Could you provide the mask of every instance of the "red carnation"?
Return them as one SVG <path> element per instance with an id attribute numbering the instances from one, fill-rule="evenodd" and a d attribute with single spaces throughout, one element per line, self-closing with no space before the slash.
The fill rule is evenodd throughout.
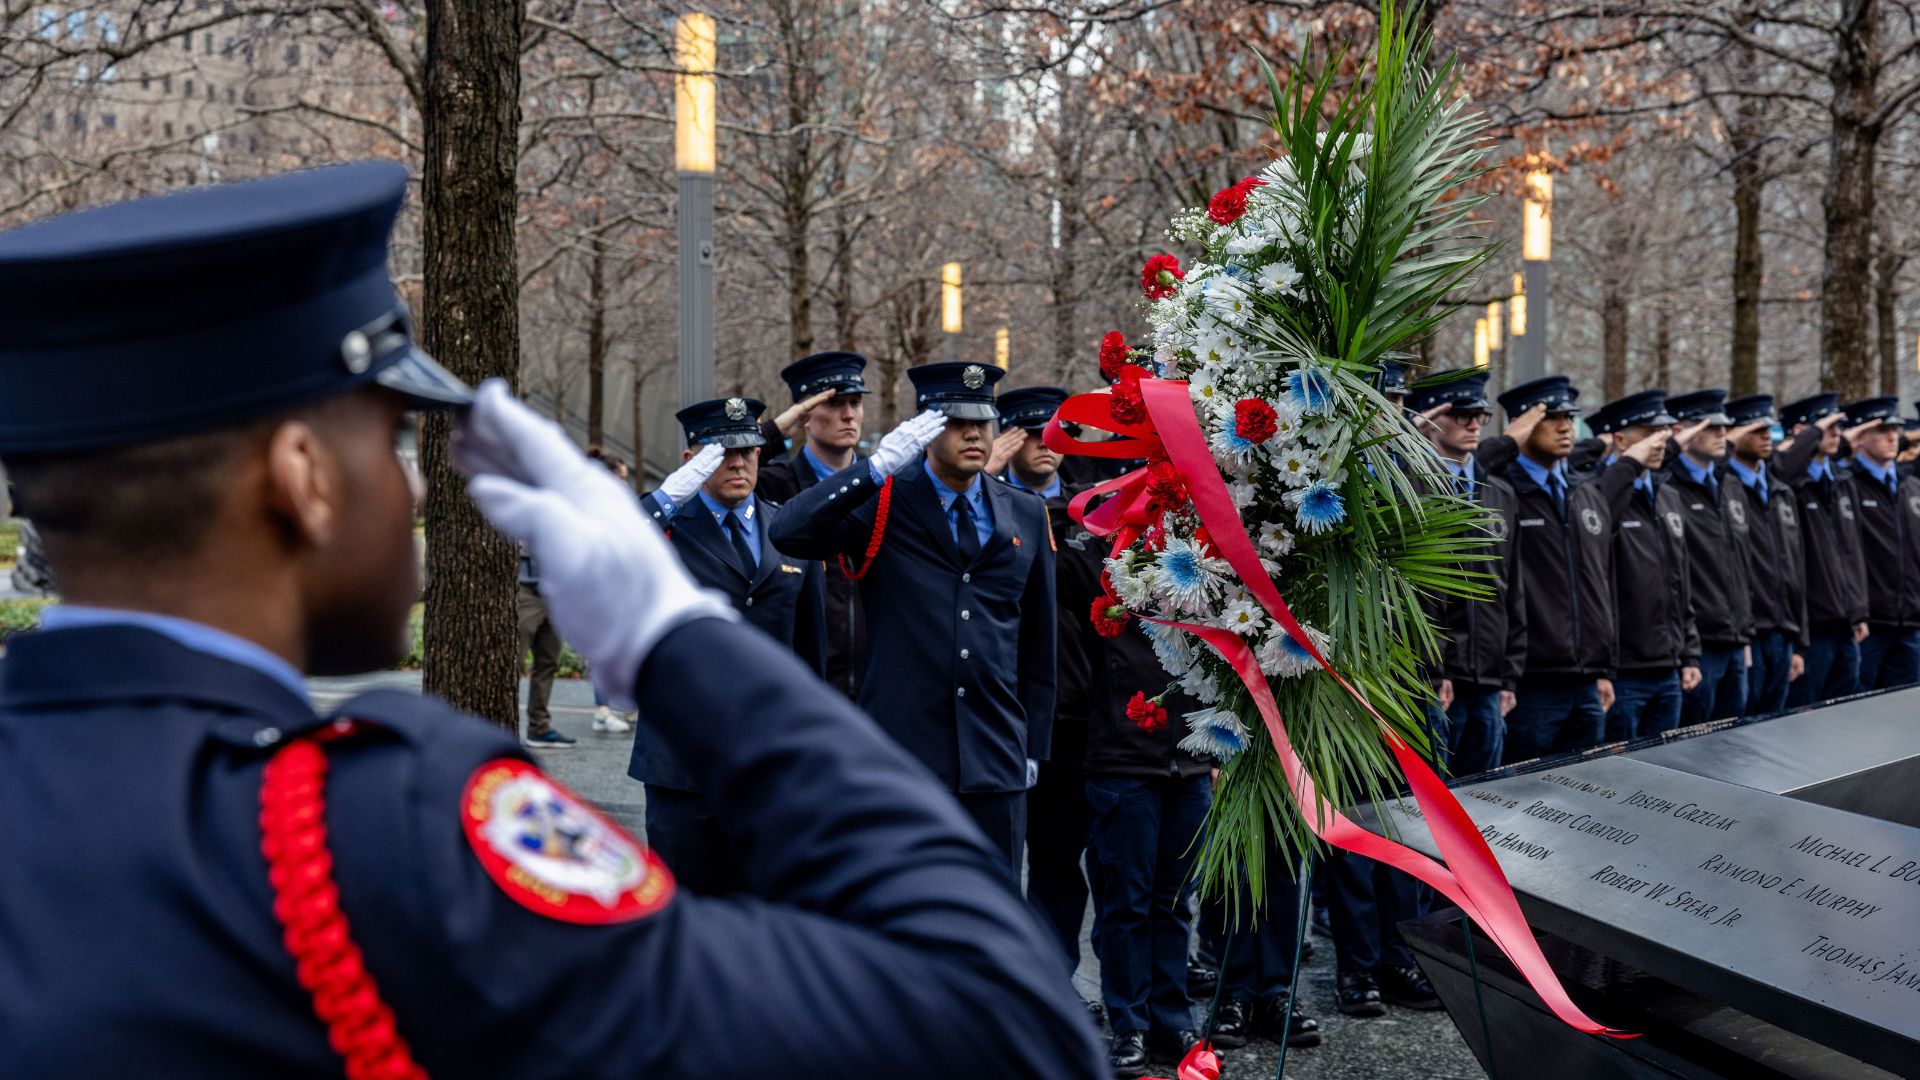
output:
<path id="1" fill-rule="evenodd" d="M 1145 369 L 1128 363 L 1121 368 L 1117 381 L 1112 388 L 1109 405 L 1110 415 L 1114 420 L 1123 424 L 1137 424 L 1146 420 L 1147 416 L 1139 379 L 1151 376 Z"/>
<path id="2" fill-rule="evenodd" d="M 1252 397 L 1239 400 L 1235 406 L 1235 433 L 1253 444 L 1261 444 L 1272 438 L 1277 432 L 1277 414 L 1271 405 L 1259 398 Z"/>
<path id="3" fill-rule="evenodd" d="M 1175 294 L 1177 282 L 1183 280 L 1184 275 L 1175 256 L 1161 253 L 1148 260 L 1141 273 L 1141 284 L 1148 299 L 1160 300 Z"/>
<path id="4" fill-rule="evenodd" d="M 1124 630 L 1130 615 L 1118 597 L 1109 592 L 1095 599 L 1091 607 L 1090 618 L 1097 633 L 1103 637 L 1113 637 L 1119 635 Z"/>
<path id="5" fill-rule="evenodd" d="M 1136 691 L 1127 704 L 1126 715 L 1141 730 L 1148 733 L 1157 733 L 1166 727 L 1168 716 L 1166 709 L 1155 701 L 1146 697 L 1143 691 Z"/>
<path id="6" fill-rule="evenodd" d="M 1246 211 L 1248 193 L 1255 187 L 1264 186 L 1265 182 L 1249 176 L 1216 193 L 1210 201 L 1207 212 L 1210 219 L 1220 225 L 1228 225 L 1239 219 Z"/>
<path id="7" fill-rule="evenodd" d="M 1150 467 L 1146 487 L 1147 502 L 1145 510 L 1150 516 L 1181 507 L 1187 503 L 1189 498 L 1187 487 L 1178 469 L 1169 462 L 1160 462 Z"/>
<path id="8" fill-rule="evenodd" d="M 1111 383 L 1120 379 L 1122 371 L 1127 364 L 1129 352 L 1123 334 L 1117 331 L 1106 333 L 1102 340 L 1099 353 L 1099 365 L 1102 376 Z"/>
<path id="9" fill-rule="evenodd" d="M 1203 554 L 1212 557 L 1217 557 L 1219 553 L 1211 538 L 1210 533 L 1205 526 L 1197 526 L 1194 533 L 1194 541 L 1200 548 Z"/>
<path id="10" fill-rule="evenodd" d="M 1156 553 L 1164 550 L 1166 542 L 1166 533 L 1162 524 L 1156 523 L 1145 531 L 1142 538 L 1142 550 L 1148 553 Z"/>

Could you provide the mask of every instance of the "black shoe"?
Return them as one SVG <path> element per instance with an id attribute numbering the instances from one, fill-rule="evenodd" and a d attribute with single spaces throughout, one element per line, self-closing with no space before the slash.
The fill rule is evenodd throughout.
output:
<path id="1" fill-rule="evenodd" d="M 1189 997 L 1199 1001 L 1207 1001 L 1211 999 L 1218 985 L 1219 973 L 1218 969 L 1198 961 L 1190 961 L 1187 967 L 1187 986 Z"/>
<path id="2" fill-rule="evenodd" d="M 1383 966 L 1377 972 L 1381 995 L 1386 1002 L 1405 1008 L 1426 1011 L 1441 1010 L 1442 1004 L 1430 982 L 1416 967 Z"/>
<path id="3" fill-rule="evenodd" d="M 1086 1002 L 1090 1017 L 1096 1028 L 1104 1028 L 1107 1021 L 1107 1010 L 1102 1002 L 1095 1000 L 1090 1000 Z"/>
<path id="4" fill-rule="evenodd" d="M 1373 975 L 1369 972 L 1362 971 L 1339 974 L 1336 1001 L 1338 1011 L 1345 1015 L 1361 1018 L 1370 1018 L 1384 1016 L 1386 1009 Z"/>
<path id="5" fill-rule="evenodd" d="M 1222 1000 L 1215 1016 L 1212 1032 L 1212 1041 L 1216 1048 L 1229 1049 L 1244 1047 L 1248 1040 L 1248 1023 L 1246 1005 L 1239 1000 L 1229 998 Z"/>
<path id="6" fill-rule="evenodd" d="M 1250 1034 L 1279 1041 L 1283 1037 L 1289 1047 L 1312 1047 L 1321 1044 L 1321 1034 L 1317 1020 L 1303 1013 L 1296 1004 L 1291 1004 L 1286 994 L 1257 1000 L 1251 1009 L 1248 1029 Z"/>
<path id="7" fill-rule="evenodd" d="M 1146 1033 L 1137 1031 L 1115 1034 L 1110 1045 L 1109 1063 L 1117 1078 L 1131 1078 L 1141 1076 L 1149 1066 L 1150 1060 L 1146 1047 Z"/>
<path id="8" fill-rule="evenodd" d="M 552 750 L 573 748 L 576 744 L 576 740 L 553 729 L 536 735 L 525 735 L 522 740 L 523 745 L 532 749 L 543 749 Z"/>
<path id="9" fill-rule="evenodd" d="M 1201 1041 L 1200 1033 L 1192 1030 L 1181 1030 L 1176 1032 L 1154 1031 L 1148 1034 L 1146 1044 L 1149 1055 L 1154 1060 L 1168 1064 L 1178 1064 L 1192 1047 Z"/>

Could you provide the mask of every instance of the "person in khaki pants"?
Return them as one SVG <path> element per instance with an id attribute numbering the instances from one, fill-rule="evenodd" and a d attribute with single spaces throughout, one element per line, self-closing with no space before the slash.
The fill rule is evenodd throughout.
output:
<path id="1" fill-rule="evenodd" d="M 553 683 L 557 674 L 563 647 L 562 640 L 552 624 L 546 602 L 539 592 L 539 577 L 536 562 L 523 546 L 520 556 L 517 599 L 517 621 L 521 655 L 531 650 L 532 657 L 530 681 L 526 707 L 527 719 L 523 745 L 538 749 L 565 749 L 573 747 L 577 741 L 552 728 L 549 704 Z"/>

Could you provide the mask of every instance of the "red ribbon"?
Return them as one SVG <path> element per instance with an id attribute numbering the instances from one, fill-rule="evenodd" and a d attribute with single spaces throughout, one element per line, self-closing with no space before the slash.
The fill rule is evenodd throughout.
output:
<path id="1" fill-rule="evenodd" d="M 1581 1032 L 1631 1038 L 1631 1034 L 1594 1022 L 1571 1001 L 1534 939 L 1511 887 L 1484 837 L 1434 770 L 1398 736 L 1374 708 L 1323 655 L 1292 614 L 1262 563 L 1211 455 L 1183 381 L 1148 379 L 1140 383 L 1150 420 L 1145 425 L 1118 424 L 1109 417 L 1107 393 L 1077 395 L 1064 403 L 1045 431 L 1044 442 L 1058 453 L 1103 457 L 1167 459 L 1179 471 L 1214 547 L 1280 626 L 1373 717 L 1405 777 L 1446 864 L 1362 828 L 1324 802 L 1291 744 L 1269 685 L 1247 641 L 1231 631 L 1167 620 L 1152 620 L 1199 636 L 1234 668 L 1258 708 L 1296 802 L 1314 833 L 1331 845 L 1380 861 L 1431 885 L 1481 926 L 1558 1018 Z M 1094 535 L 1116 535 L 1116 552 L 1130 543 L 1150 523 L 1146 511 L 1147 469 L 1140 469 L 1079 494 L 1070 505 L 1070 514 Z M 1120 438 L 1104 442 L 1084 442 L 1067 436 L 1061 423 L 1078 422 L 1115 432 Z M 1108 492 L 1116 496 L 1088 514 L 1087 502 Z"/>

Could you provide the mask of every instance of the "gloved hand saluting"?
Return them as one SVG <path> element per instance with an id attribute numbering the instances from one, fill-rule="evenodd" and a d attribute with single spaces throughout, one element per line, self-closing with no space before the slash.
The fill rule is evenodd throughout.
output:
<path id="1" fill-rule="evenodd" d="M 595 686 L 621 710 L 636 708 L 632 689 L 643 659 L 668 631 L 697 617 L 738 618 L 722 597 L 699 588 L 683 568 L 660 532 L 641 510 L 629 489 L 581 453 L 555 424 L 538 416 L 512 397 L 501 380 L 490 380 L 482 385 L 453 442 L 453 462 L 469 479 L 468 494 L 500 532 L 526 545 L 541 567 L 541 586 L 557 630 L 589 661 Z"/>
<path id="2" fill-rule="evenodd" d="M 680 466 L 664 478 L 657 492 L 677 507 L 683 505 L 697 492 L 719 467 L 725 457 L 725 450 L 716 443 L 708 443 Z"/>
<path id="3" fill-rule="evenodd" d="M 947 417 L 943 412 L 930 409 L 902 423 L 885 435 L 870 458 L 870 466 L 878 477 L 892 476 L 908 465 L 939 435 L 946 425 Z"/>

